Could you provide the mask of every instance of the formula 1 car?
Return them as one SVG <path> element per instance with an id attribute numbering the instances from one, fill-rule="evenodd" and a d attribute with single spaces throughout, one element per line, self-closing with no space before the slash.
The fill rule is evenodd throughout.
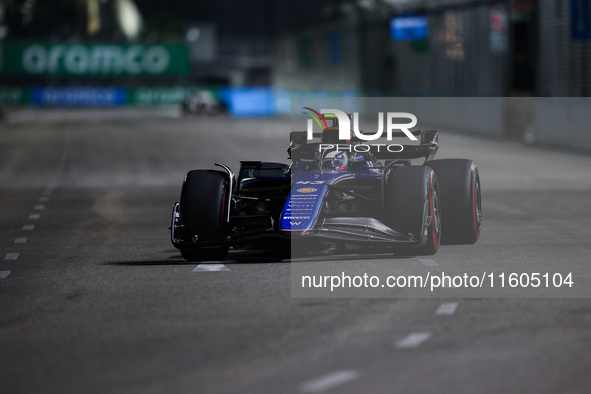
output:
<path id="1" fill-rule="evenodd" d="M 198 115 L 206 114 L 207 115 L 215 115 L 225 113 L 227 112 L 227 104 L 223 101 L 217 99 L 211 91 L 203 90 L 187 94 L 181 103 L 181 110 L 182 114 L 191 115 L 191 114 Z"/>
<path id="2" fill-rule="evenodd" d="M 465 159 L 451 159 L 433 160 L 438 148 L 438 132 L 434 130 L 412 132 L 420 140 L 420 145 L 397 145 L 392 148 L 378 144 L 370 146 L 354 138 L 343 144 L 337 139 L 338 128 L 334 124 L 320 133 L 320 142 L 308 141 L 306 132 L 291 132 L 289 152 L 292 165 L 255 161 L 242 161 L 237 178 L 228 166 L 216 163 L 223 171 L 203 169 L 187 172 L 183 183 L 179 202 L 174 203 L 170 239 L 188 261 L 224 260 L 230 248 L 266 248 L 270 245 L 283 245 L 287 247 L 297 242 L 316 241 L 338 245 L 356 244 L 385 245 L 398 255 L 432 255 L 438 251 L 440 244 L 473 244 L 479 239 L 482 223 L 481 193 L 478 169 L 473 161 Z M 414 159 L 424 159 L 421 165 L 412 164 Z"/>

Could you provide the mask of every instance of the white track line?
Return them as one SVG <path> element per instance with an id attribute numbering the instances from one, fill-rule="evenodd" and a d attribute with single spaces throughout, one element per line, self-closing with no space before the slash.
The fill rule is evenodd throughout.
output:
<path id="1" fill-rule="evenodd" d="M 224 265 L 218 262 L 203 262 L 202 264 L 196 265 L 198 266 L 193 269 L 193 272 L 204 272 L 223 271 L 230 271 L 230 269 Z"/>
<path id="2" fill-rule="evenodd" d="M 29 219 L 34 220 L 36 220 L 40 218 L 40 214 L 30 214 L 29 217 Z"/>
<path id="3" fill-rule="evenodd" d="M 431 259 L 420 259 L 418 260 L 426 266 L 438 266 L 440 265 L 433 260 Z"/>
<path id="4" fill-rule="evenodd" d="M 416 332 L 410 334 L 398 341 L 397 341 L 395 345 L 397 349 L 402 349 L 415 348 L 419 346 L 431 337 L 431 334 L 427 332 Z"/>
<path id="5" fill-rule="evenodd" d="M 447 303 L 442 303 L 438 308 L 435 313 L 437 315 L 450 315 L 454 314 L 458 306 L 458 302 L 445 302 Z"/>
<path id="6" fill-rule="evenodd" d="M 38 204 L 34 206 L 34 209 L 37 210 L 43 210 L 45 209 L 45 205 L 43 204 Z"/>
<path id="7" fill-rule="evenodd" d="M 18 253 L 7 253 L 4 259 L 5 260 L 17 260 L 20 254 Z"/>
<path id="8" fill-rule="evenodd" d="M 343 370 L 341 371 L 337 371 L 302 384 L 301 388 L 303 392 L 321 392 L 335 387 L 356 379 L 360 376 L 356 371 L 350 370 Z"/>
<path id="9" fill-rule="evenodd" d="M 11 272 L 12 271 L 0 271 L 0 279 L 5 279 Z"/>
<path id="10" fill-rule="evenodd" d="M 34 230 L 34 224 L 27 224 L 22 227 L 22 230 L 26 231 L 30 231 Z"/>
<path id="11" fill-rule="evenodd" d="M 18 237 L 20 238 L 16 238 L 14 242 L 16 244 L 23 244 L 27 243 L 28 239 L 29 238 L 23 237 Z"/>

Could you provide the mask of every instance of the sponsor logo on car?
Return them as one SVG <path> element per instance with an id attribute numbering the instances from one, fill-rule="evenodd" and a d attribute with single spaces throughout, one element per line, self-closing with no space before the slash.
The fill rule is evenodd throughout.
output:
<path id="1" fill-rule="evenodd" d="M 297 189 L 298 192 L 303 193 L 312 193 L 317 191 L 319 189 L 308 187 L 310 188 L 303 188 Z"/>

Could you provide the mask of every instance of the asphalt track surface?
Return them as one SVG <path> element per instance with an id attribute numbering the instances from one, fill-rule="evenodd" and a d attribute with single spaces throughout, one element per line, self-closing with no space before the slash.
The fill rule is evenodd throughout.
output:
<path id="1" fill-rule="evenodd" d="M 139 117 L 113 117 L 100 114 L 66 121 L 36 119 L 0 125 L 0 391 L 6 393 L 278 393 L 322 392 L 361 393 L 486 392 L 588 393 L 591 389 L 591 301 L 587 299 L 389 298 L 367 299 L 297 299 L 290 296 L 290 261 L 254 254 L 244 257 L 232 252 L 222 271 L 199 271 L 196 263 L 185 262 L 170 243 L 168 229 L 172 203 L 178 199 L 183 175 L 191 168 L 211 168 L 216 161 L 236 166 L 240 159 L 285 161 L 289 121 L 279 119 L 165 118 L 146 113 Z M 469 157 L 478 163 L 482 180 L 485 223 L 481 240 L 474 246 L 443 246 L 432 262 L 461 272 L 465 267 L 496 265 L 497 270 L 532 272 L 543 261 L 565 268 L 590 265 L 591 157 L 534 148 L 515 143 L 442 132 L 440 157 Z M 396 259 L 376 258 L 383 263 L 421 265 L 419 258 Z M 340 259 L 364 265 L 364 261 L 344 256 Z M 305 258 L 322 264 L 322 256 Z"/>

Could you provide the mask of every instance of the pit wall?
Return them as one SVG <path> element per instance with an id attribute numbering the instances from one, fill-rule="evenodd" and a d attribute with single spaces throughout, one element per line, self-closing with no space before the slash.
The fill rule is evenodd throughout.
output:
<path id="1" fill-rule="evenodd" d="M 391 98 L 372 101 L 382 108 L 365 108 L 363 112 L 409 112 L 415 115 L 418 119 L 417 127 L 423 128 L 430 127 L 456 131 L 473 133 L 499 137 L 504 135 L 504 127 L 503 98 L 494 97 L 488 98 L 454 97 L 446 98 L 415 97 L 411 98 Z"/>
<path id="2" fill-rule="evenodd" d="M 591 98 L 579 97 L 497 97 L 483 98 L 455 97 L 453 98 L 414 98 L 401 100 L 401 108 L 406 108 L 418 117 L 420 123 L 445 130 L 452 130 L 496 137 L 505 137 L 536 145 L 572 149 L 591 153 Z"/>
<path id="3" fill-rule="evenodd" d="M 508 138 L 530 144 L 572 149 L 591 153 L 591 98 L 564 97 L 560 98 L 536 97 L 458 97 L 364 98 L 349 97 L 344 99 L 310 96 L 294 98 L 293 113 L 301 112 L 304 106 L 320 109 L 334 108 L 349 112 L 358 112 L 368 128 L 375 127 L 378 112 L 410 112 L 418 118 L 417 128 L 431 128 L 469 133 L 496 138 Z"/>
<path id="4" fill-rule="evenodd" d="M 585 151 L 591 151 L 591 98 L 537 98 L 533 101 L 532 110 L 532 142 L 541 145 L 568 148 L 572 148 Z"/>

